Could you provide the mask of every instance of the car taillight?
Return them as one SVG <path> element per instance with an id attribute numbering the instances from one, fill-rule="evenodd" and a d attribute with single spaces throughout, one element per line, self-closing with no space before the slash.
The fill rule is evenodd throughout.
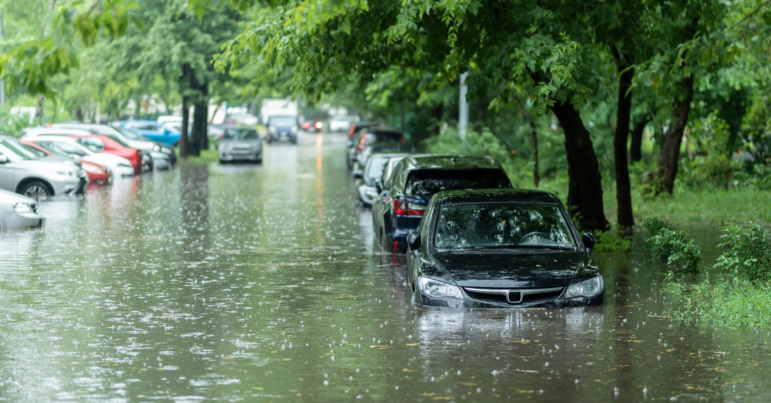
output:
<path id="1" fill-rule="evenodd" d="M 354 133 L 355 135 L 356 125 L 354 124 L 352 124 L 349 130 L 349 138 L 353 137 Z"/>
<path id="2" fill-rule="evenodd" d="M 366 141 L 367 134 L 363 134 L 361 138 L 360 142 L 357 148 L 359 152 L 362 152 L 364 148 Z"/>
<path id="3" fill-rule="evenodd" d="M 395 213 L 399 215 L 407 215 L 420 216 L 424 214 L 426 206 L 420 205 L 419 204 L 402 201 L 403 200 L 394 199 L 392 202 L 393 208 Z"/>
<path id="4" fill-rule="evenodd" d="M 309 129 L 311 125 L 310 122 L 304 122 L 302 125 L 303 129 Z"/>

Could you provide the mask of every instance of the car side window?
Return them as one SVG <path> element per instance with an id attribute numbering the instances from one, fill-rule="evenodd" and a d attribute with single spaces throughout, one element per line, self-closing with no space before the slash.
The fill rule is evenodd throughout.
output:
<path id="1" fill-rule="evenodd" d="M 55 145 L 58 149 L 68 154 L 81 156 L 85 156 L 86 155 L 82 150 L 77 147 L 70 144 L 64 143 L 59 143 Z"/>
<path id="2" fill-rule="evenodd" d="M 82 144 L 89 149 L 95 152 L 100 152 L 104 151 L 105 146 L 101 139 L 88 137 L 85 137 L 77 140 Z"/>

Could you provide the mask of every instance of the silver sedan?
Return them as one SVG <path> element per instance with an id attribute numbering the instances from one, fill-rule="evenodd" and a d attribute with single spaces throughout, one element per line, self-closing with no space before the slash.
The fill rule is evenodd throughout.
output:
<path id="1" fill-rule="evenodd" d="M 0 190 L 0 230 L 15 228 L 38 227 L 44 226 L 45 222 L 45 218 L 37 212 L 37 204 L 35 200 L 9 191 Z"/>

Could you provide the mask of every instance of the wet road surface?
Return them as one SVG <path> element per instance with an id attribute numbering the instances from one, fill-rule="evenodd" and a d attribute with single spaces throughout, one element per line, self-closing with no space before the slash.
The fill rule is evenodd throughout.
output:
<path id="1" fill-rule="evenodd" d="M 439 310 L 411 306 L 405 284 L 404 261 L 373 250 L 370 211 L 354 208 L 354 193 L 345 171 L 343 135 L 302 136 L 298 145 L 267 145 L 264 166 L 180 164 L 176 169 L 116 182 L 111 188 L 90 193 L 85 200 L 51 201 L 39 207 L 48 219 L 44 230 L 0 231 L 0 401 L 439 401 L 771 401 L 771 351 L 768 331 L 703 328 L 676 322 L 661 314 L 670 304 L 652 282 L 661 280 L 661 266 L 640 250 L 625 256 L 596 256 L 606 281 L 606 305 L 595 309 Z M 707 263 L 714 260 L 715 232 L 705 231 L 700 239 Z"/>

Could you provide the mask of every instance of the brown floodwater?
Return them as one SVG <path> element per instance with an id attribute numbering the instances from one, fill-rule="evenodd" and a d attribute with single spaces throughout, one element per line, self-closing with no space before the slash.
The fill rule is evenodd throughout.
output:
<path id="1" fill-rule="evenodd" d="M 606 305 L 583 309 L 442 310 L 412 306 L 405 285 L 404 260 L 373 250 L 371 212 L 355 207 L 353 188 L 346 174 L 343 135 L 303 136 L 297 145 L 267 145 L 264 165 L 180 164 L 172 170 L 116 182 L 111 188 L 91 190 L 85 199 L 44 202 L 39 209 L 48 217 L 45 229 L 0 232 L 0 401 L 425 401 L 771 401 L 771 351 L 769 330 L 708 328 L 670 320 L 665 311 L 678 303 L 659 293 L 663 267 L 638 247 L 626 256 L 595 254 L 606 281 Z M 712 228 L 697 231 L 707 264 L 715 260 L 717 235 Z"/>

